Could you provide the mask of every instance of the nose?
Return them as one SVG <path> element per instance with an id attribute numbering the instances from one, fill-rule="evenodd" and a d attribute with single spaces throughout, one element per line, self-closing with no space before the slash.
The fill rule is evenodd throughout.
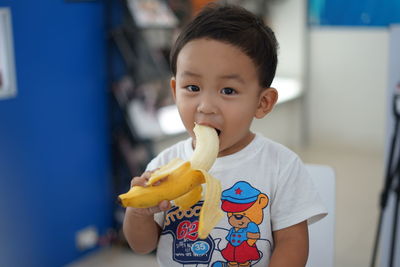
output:
<path id="1" fill-rule="evenodd" d="M 243 215 L 234 215 L 235 219 L 240 220 L 243 218 Z"/>
<path id="2" fill-rule="evenodd" d="M 215 96 L 212 96 L 212 94 L 204 92 L 200 98 L 197 108 L 197 112 L 205 114 L 216 114 L 218 105 L 217 106 Z"/>

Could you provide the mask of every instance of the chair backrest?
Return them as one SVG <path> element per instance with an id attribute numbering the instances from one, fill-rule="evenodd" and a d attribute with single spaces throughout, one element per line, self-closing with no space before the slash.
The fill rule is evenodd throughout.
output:
<path id="1" fill-rule="evenodd" d="M 335 225 L 335 202 L 336 198 L 335 179 L 335 173 L 331 167 L 322 165 L 306 164 L 307 171 L 309 172 L 316 187 L 319 192 L 322 199 L 327 208 L 328 214 L 325 218 L 309 226 L 309 237 L 310 243 L 309 247 L 310 249 L 308 262 L 306 266 L 309 267 L 334 267 Z"/>

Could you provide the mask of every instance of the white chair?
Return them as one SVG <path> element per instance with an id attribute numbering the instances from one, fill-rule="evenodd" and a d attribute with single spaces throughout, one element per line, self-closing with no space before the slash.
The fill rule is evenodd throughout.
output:
<path id="1" fill-rule="evenodd" d="M 335 185 L 335 174 L 332 168 L 328 166 L 320 165 L 306 164 L 307 170 L 311 176 L 314 183 L 327 209 L 328 215 L 319 221 L 309 226 L 309 238 L 310 242 L 309 246 L 310 250 L 307 267 L 334 267 L 334 247 L 335 243 L 334 239 L 335 227 L 335 192 L 336 194 Z"/>

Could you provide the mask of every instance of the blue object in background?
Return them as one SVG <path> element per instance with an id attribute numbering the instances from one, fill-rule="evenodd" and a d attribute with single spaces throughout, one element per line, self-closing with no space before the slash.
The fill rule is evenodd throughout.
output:
<path id="1" fill-rule="evenodd" d="M 0 7 L 7 7 L 11 9 L 12 17 L 17 83 L 17 94 L 15 98 L 0 100 L 0 266 L 29 267 L 51 267 L 64 266 L 85 253 L 76 248 L 75 233 L 88 226 L 95 226 L 102 235 L 112 226 L 112 214 L 113 198 L 111 190 L 111 175 L 109 155 L 109 141 L 107 115 L 107 87 L 105 54 L 104 7 L 102 1 L 82 2 L 68 2 L 60 0 L 43 0 L 39 1 L 23 0 L 0 0 Z"/>
<path id="2" fill-rule="evenodd" d="M 400 0 L 319 0 L 309 0 L 308 13 L 309 24 L 316 26 L 375 26 L 384 27 L 396 23 L 400 23 Z"/>

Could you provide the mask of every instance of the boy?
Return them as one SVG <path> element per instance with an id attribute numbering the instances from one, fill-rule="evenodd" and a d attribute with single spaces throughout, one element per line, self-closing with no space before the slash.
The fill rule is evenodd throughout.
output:
<path id="1" fill-rule="evenodd" d="M 204 241 L 197 238 L 198 212 L 202 202 L 195 204 L 190 210 L 182 212 L 164 200 L 159 206 L 147 209 L 127 208 L 123 227 L 126 238 L 132 249 L 139 253 L 148 253 L 157 248 L 157 256 L 160 266 L 255 266 L 288 267 L 305 266 L 308 255 L 308 232 L 307 223 L 322 218 L 326 213 L 300 159 L 292 152 L 283 146 L 249 130 L 253 118 L 262 118 L 272 110 L 278 98 L 278 92 L 270 86 L 274 77 L 277 63 L 277 42 L 271 29 L 263 25 L 262 21 L 243 8 L 232 6 L 209 5 L 182 31 L 171 52 L 171 67 L 173 74 L 171 89 L 182 120 L 191 138 L 180 142 L 167 149 L 150 162 L 146 170 L 154 170 L 175 158 L 190 159 L 195 143 L 193 128 L 195 123 L 207 125 L 218 130 L 220 142 L 218 157 L 209 173 L 221 181 L 222 189 L 221 208 L 227 214 Z M 143 185 L 150 175 L 149 171 L 132 180 L 132 185 Z"/>

